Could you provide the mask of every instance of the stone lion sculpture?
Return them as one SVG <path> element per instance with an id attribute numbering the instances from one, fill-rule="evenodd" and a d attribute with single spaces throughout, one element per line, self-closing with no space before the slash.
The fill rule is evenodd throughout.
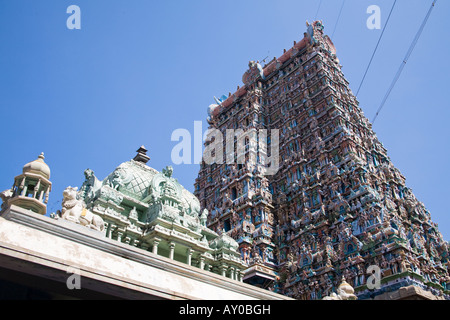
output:
<path id="1" fill-rule="evenodd" d="M 103 219 L 99 216 L 86 209 L 83 201 L 78 199 L 78 188 L 68 187 L 63 192 L 63 198 L 61 216 L 63 219 L 74 222 L 78 224 L 82 225 L 101 232 L 104 230 L 104 223 Z"/>

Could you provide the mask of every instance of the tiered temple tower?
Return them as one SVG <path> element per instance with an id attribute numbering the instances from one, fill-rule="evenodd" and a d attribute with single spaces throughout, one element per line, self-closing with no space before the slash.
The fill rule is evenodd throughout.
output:
<path id="1" fill-rule="evenodd" d="M 343 276 L 355 289 L 355 293 L 362 299 L 398 292 L 400 288 L 411 287 L 430 292 L 436 296 L 449 297 L 449 246 L 430 217 L 430 213 L 405 184 L 405 178 L 391 162 L 383 145 L 377 138 L 344 77 L 331 39 L 324 34 L 322 22 L 317 21 L 308 26 L 302 40 L 263 67 L 257 62 L 250 62 L 249 69 L 243 76 L 244 85 L 234 93 L 216 100 L 208 109 L 210 129 L 215 129 L 227 137 L 226 129 L 241 129 L 231 146 L 245 162 L 235 162 L 225 161 L 202 162 L 195 186 L 195 193 L 202 207 L 210 212 L 207 225 L 218 233 L 226 232 L 238 242 L 242 257 L 251 266 L 244 281 L 274 290 L 299 299 L 321 299 L 336 290 Z M 261 131 L 279 129 L 279 166 L 275 173 L 267 174 L 267 157 L 271 152 L 260 147 Z M 221 154 L 227 149 L 225 138 L 222 146 L 216 142 L 215 152 Z M 237 142 L 243 139 L 245 148 L 239 153 Z M 267 133 L 267 146 L 271 150 L 271 134 Z M 214 138 L 204 144 L 209 147 Z"/>

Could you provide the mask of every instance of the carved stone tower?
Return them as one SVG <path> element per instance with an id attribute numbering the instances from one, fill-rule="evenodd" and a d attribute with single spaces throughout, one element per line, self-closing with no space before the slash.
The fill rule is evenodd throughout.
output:
<path id="1" fill-rule="evenodd" d="M 405 178 L 390 160 L 386 150 L 372 129 L 372 125 L 364 115 L 343 74 L 335 47 L 320 21 L 308 24 L 303 39 L 264 66 L 251 62 L 243 78 L 244 85 L 233 94 L 216 101 L 208 110 L 210 129 L 223 132 L 229 129 L 242 129 L 246 135 L 256 129 L 279 130 L 279 168 L 274 175 L 264 175 L 264 163 L 247 161 L 243 164 L 202 163 L 195 185 L 195 193 L 203 208 L 209 209 L 208 226 L 219 233 L 224 230 L 238 242 L 242 256 L 254 270 L 246 280 L 298 299 L 320 299 L 337 290 L 343 276 L 354 288 L 359 299 L 368 299 L 385 294 L 394 294 L 405 287 L 429 291 L 435 296 L 450 298 L 449 245 L 443 238 L 427 209 L 405 184 Z M 251 156 L 249 147 L 244 149 L 245 157 Z M 206 141 L 205 149 L 212 150 Z M 367 270 L 377 270 L 375 275 Z"/>

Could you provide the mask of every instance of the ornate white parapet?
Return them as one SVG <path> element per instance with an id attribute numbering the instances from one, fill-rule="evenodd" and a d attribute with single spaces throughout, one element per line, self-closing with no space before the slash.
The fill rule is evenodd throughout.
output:
<path id="1" fill-rule="evenodd" d="M 250 300 L 257 299 L 268 300 L 289 298 L 188 265 L 106 237 L 101 232 L 61 219 L 53 219 L 16 206 L 12 206 L 0 216 L 0 267 L 20 272 L 23 276 L 36 278 L 38 283 L 57 283 L 51 288 L 61 295 L 69 296 L 73 294 L 83 297 L 83 293 L 106 295 L 113 298 L 134 299 L 184 299 L 207 300 Z M 78 270 L 81 279 L 80 284 L 81 290 L 72 291 L 67 286 L 67 281 L 70 275 L 69 270 Z M 49 289 L 42 286 L 42 290 Z"/>

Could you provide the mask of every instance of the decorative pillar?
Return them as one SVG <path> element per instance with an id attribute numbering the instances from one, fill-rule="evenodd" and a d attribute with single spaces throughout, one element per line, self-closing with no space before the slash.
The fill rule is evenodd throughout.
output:
<path id="1" fill-rule="evenodd" d="M 233 267 L 228 268 L 230 269 L 230 279 L 235 280 L 235 268 Z"/>
<path id="2" fill-rule="evenodd" d="M 42 189 L 39 194 L 39 201 L 43 202 L 44 201 L 44 197 L 45 191 L 46 190 Z"/>
<path id="3" fill-rule="evenodd" d="M 44 203 L 45 203 L 47 204 L 49 199 L 50 187 L 51 186 L 48 186 L 45 192 L 45 198 Z"/>
<path id="4" fill-rule="evenodd" d="M 21 196 L 26 197 L 26 195 L 28 187 L 26 184 L 22 189 L 22 191 Z"/>
<path id="5" fill-rule="evenodd" d="M 244 281 L 243 280 L 243 275 L 240 269 L 236 269 L 236 280 L 240 282 Z"/>
<path id="6" fill-rule="evenodd" d="M 41 184 L 41 180 L 39 178 L 38 181 L 34 189 L 33 196 L 33 198 L 36 198 L 38 192 Z"/>
<path id="7" fill-rule="evenodd" d="M 200 257 L 200 269 L 204 270 L 205 268 L 205 257 L 201 256 Z"/>
<path id="8" fill-rule="evenodd" d="M 19 195 L 24 196 L 25 196 L 25 192 L 27 191 L 24 191 L 25 183 L 26 178 L 24 176 L 23 179 L 21 181 L 19 188 L 20 191 L 21 189 L 21 194 Z"/>
<path id="9" fill-rule="evenodd" d="M 221 271 L 221 275 L 225 277 L 226 277 L 226 272 L 228 268 L 226 264 L 224 264 L 226 263 L 222 264 L 221 269 L 222 269 Z"/>
<path id="10" fill-rule="evenodd" d="M 191 266 L 192 260 L 192 255 L 194 251 L 190 248 L 188 248 L 187 251 L 187 263 L 190 267 Z"/>
<path id="11" fill-rule="evenodd" d="M 125 233 L 121 230 L 118 230 L 117 235 L 117 240 L 118 242 L 122 242 L 122 237 L 124 234 Z"/>
<path id="12" fill-rule="evenodd" d="M 173 242 L 172 241 L 169 245 L 170 250 L 169 254 L 169 258 L 173 260 L 174 259 L 174 255 L 175 243 Z"/>
<path id="13" fill-rule="evenodd" d="M 111 233 L 112 235 L 111 228 L 111 223 L 107 223 L 107 226 L 105 235 L 106 237 L 111 239 Z"/>
<path id="14" fill-rule="evenodd" d="M 157 238 L 153 240 L 153 242 L 152 253 L 157 254 L 158 254 L 158 246 L 161 240 L 162 239 Z"/>

